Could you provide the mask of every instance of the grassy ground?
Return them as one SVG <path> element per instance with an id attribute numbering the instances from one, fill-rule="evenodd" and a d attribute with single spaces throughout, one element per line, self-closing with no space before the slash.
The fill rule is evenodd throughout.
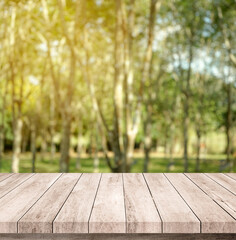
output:
<path id="1" fill-rule="evenodd" d="M 41 160 L 39 155 L 36 161 L 36 172 L 59 172 L 59 156 L 55 159 L 53 161 L 49 160 L 49 155 L 45 160 Z M 207 156 L 205 161 L 202 161 L 201 166 L 201 172 L 219 172 L 220 166 L 220 160 L 224 159 L 224 155 L 218 156 L 220 155 L 210 155 L 212 156 Z M 150 159 L 149 172 L 167 172 L 168 159 L 167 159 L 162 156 L 157 156 Z M 81 169 L 77 170 L 75 167 L 76 158 L 71 158 L 70 165 L 70 172 L 94 172 L 93 165 L 93 159 L 84 156 L 81 160 Z M 20 172 L 24 173 L 25 172 L 31 172 L 31 153 L 27 153 L 21 156 L 20 167 Z M 6 154 L 2 161 L 2 167 L 1 172 L 11 172 L 11 154 Z M 139 156 L 134 158 L 135 165 L 133 165 L 132 172 L 143 172 L 143 158 Z M 171 172 L 184 172 L 183 163 L 183 159 L 178 157 L 174 158 L 175 162 L 174 166 L 171 170 Z M 109 170 L 104 159 L 100 157 L 99 172 L 109 172 Z M 194 172 L 195 166 L 195 159 L 190 157 L 189 166 L 189 172 Z M 236 172 L 236 168 L 234 168 L 234 172 Z M 228 171 L 228 168 L 223 171 Z"/>

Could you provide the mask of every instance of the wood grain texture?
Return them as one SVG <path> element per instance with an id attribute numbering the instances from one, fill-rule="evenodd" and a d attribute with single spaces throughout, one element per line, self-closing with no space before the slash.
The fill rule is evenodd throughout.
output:
<path id="1" fill-rule="evenodd" d="M 127 233 L 158 233 L 162 232 L 162 223 L 159 215 L 146 183 L 144 178 L 141 173 L 132 173 L 128 174 L 123 174 L 124 181 L 125 203 L 126 211 L 127 229 Z"/>
<path id="2" fill-rule="evenodd" d="M 123 187 L 122 174 L 117 173 L 117 174 L 104 173 L 102 175 L 100 183 L 94 205 L 89 223 L 89 233 L 126 233 L 125 221 L 126 223 L 125 216 L 124 198 Z"/>
<path id="3" fill-rule="evenodd" d="M 6 195 L 6 194 L 10 192 L 21 184 L 28 179 L 34 175 L 31 173 L 20 173 L 22 174 L 17 174 L 9 175 L 11 176 L 5 179 L 5 180 L 0 182 L 0 198 L 1 198 Z"/>
<path id="4" fill-rule="evenodd" d="M 230 177 L 235 180 L 236 180 L 236 173 L 226 173 L 225 175 L 229 176 Z"/>
<path id="5" fill-rule="evenodd" d="M 0 233 L 7 233 L 11 235 L 18 232 L 20 238 L 23 232 L 29 234 L 34 233 L 33 238 L 37 236 L 59 239 L 59 235 L 74 239 L 88 239 L 92 236 L 100 239 L 105 236 L 111 236 L 111 239 L 123 239 L 124 236 L 131 239 L 135 236 L 151 237 L 155 235 L 160 240 L 164 236 L 187 236 L 180 233 L 195 233 L 190 236 L 198 236 L 196 232 L 207 233 L 236 233 L 236 197 L 233 192 L 236 186 L 235 174 L 139 174 L 99 174 L 70 174 L 0 174 L 0 177 L 4 176 L 0 182 Z M 172 235 L 165 234 L 170 232 Z"/>
<path id="6" fill-rule="evenodd" d="M 223 186 L 225 188 L 232 192 L 232 193 L 236 195 L 236 185 L 234 179 L 230 178 L 231 177 L 228 177 L 221 173 L 207 173 L 205 174 L 216 182 Z"/>
<path id="7" fill-rule="evenodd" d="M 0 173 L 0 182 L 6 179 L 7 178 L 8 178 L 14 174 L 12 173 Z"/>
<path id="8" fill-rule="evenodd" d="M 200 222 L 191 210 L 178 193 L 163 174 L 149 173 L 144 175 L 147 182 L 154 200 L 163 222 L 163 233 L 200 233 Z"/>
<path id="9" fill-rule="evenodd" d="M 59 234 L 53 233 L 55 234 L 0 234 L 0 239 L 3 240 L 20 240 L 18 239 L 25 240 L 236 240 L 236 234 Z"/>
<path id="10" fill-rule="evenodd" d="M 220 185 L 215 182 L 214 181 L 203 174 L 186 174 L 187 178 L 188 177 L 197 185 L 210 197 L 226 211 L 233 217 L 236 219 L 236 200 L 235 196 Z"/>
<path id="11" fill-rule="evenodd" d="M 36 174 L 12 191 L 0 199 L 0 233 L 17 233 L 17 223 L 20 219 L 32 206 L 44 193 L 58 178 L 62 174 Z"/>
<path id="12" fill-rule="evenodd" d="M 77 173 L 71 173 L 69 174 L 63 174 L 53 185 L 39 200 L 21 219 L 18 223 L 18 233 L 52 233 L 53 229 L 52 228 L 52 223 L 54 219 L 57 215 L 59 211 L 73 189 L 78 180 L 82 173 L 75 174 Z"/>
<path id="13" fill-rule="evenodd" d="M 219 206 L 208 196 L 201 190 L 189 179 L 185 175 L 181 174 L 173 173 L 169 174 L 165 174 L 177 190 L 201 221 L 201 233 L 236 233 L 236 221 L 225 211 Z"/>
<path id="14" fill-rule="evenodd" d="M 53 223 L 53 232 L 58 233 L 88 233 L 88 223 L 92 208 L 95 198 L 96 193 L 99 183 L 101 177 L 101 173 L 84 173 L 70 195 L 63 207 L 56 218 Z"/>

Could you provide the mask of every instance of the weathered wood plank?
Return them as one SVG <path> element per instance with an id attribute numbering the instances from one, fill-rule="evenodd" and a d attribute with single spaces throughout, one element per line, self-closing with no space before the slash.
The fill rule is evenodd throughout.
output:
<path id="1" fill-rule="evenodd" d="M 197 185 L 210 197 L 216 202 L 232 216 L 236 219 L 236 198 L 232 193 L 228 191 L 220 185 L 215 182 L 214 181 L 203 174 L 185 174 Z"/>
<path id="2" fill-rule="evenodd" d="M 15 174 L 11 173 L 0 173 L 0 182 L 8 178 L 13 175 Z"/>
<path id="3" fill-rule="evenodd" d="M 149 173 L 144 175 L 147 182 L 152 195 L 156 205 L 161 217 L 163 224 L 163 233 L 200 233 L 200 222 L 191 210 L 178 193 L 163 174 Z"/>
<path id="4" fill-rule="evenodd" d="M 169 173 L 165 174 L 170 181 L 187 203 L 201 221 L 201 233 L 236 233 L 236 221 L 201 190 L 189 179 L 183 174 Z"/>
<path id="5" fill-rule="evenodd" d="M 125 233 L 126 230 L 125 225 L 125 215 L 124 198 L 123 187 L 122 174 L 114 174 L 104 173 L 102 175 L 100 184 L 98 190 L 91 216 L 89 223 L 89 233 Z"/>
<path id="6" fill-rule="evenodd" d="M 21 184 L 28 179 L 34 175 L 31 173 L 20 173 L 22 174 L 17 174 L 9 175 L 11 176 L 5 179 L 5 180 L 0 182 L 0 198 L 1 198 L 6 195 L 6 194 L 10 192 Z"/>
<path id="7" fill-rule="evenodd" d="M 74 172 L 69 174 L 63 174 L 53 185 L 39 200 L 21 219 L 18 223 L 18 233 L 52 233 L 52 223 L 54 219 L 63 205 L 79 179 L 82 173 L 75 174 Z"/>
<path id="8" fill-rule="evenodd" d="M 19 239 L 24 240 L 236 240 L 236 234 L 160 234 L 105 234 L 59 234 L 53 233 L 51 234 L 0 234 L 0 240 L 17 240 Z"/>
<path id="9" fill-rule="evenodd" d="M 231 177 L 228 177 L 221 173 L 205 173 L 205 175 L 206 175 L 215 181 L 219 184 L 223 186 L 225 188 L 232 192 L 232 193 L 236 195 L 236 187 L 235 180 L 230 178 Z"/>
<path id="10" fill-rule="evenodd" d="M 62 174 L 36 174 L 18 187 L 0 199 L 0 233 L 17 233 L 17 223 L 20 219 L 27 211 L 45 192 L 58 178 Z"/>
<path id="11" fill-rule="evenodd" d="M 149 191 L 149 190 L 142 174 L 140 173 L 131 173 L 129 174 L 123 174 L 124 181 L 125 203 L 126 210 L 127 228 L 127 233 L 158 233 L 162 232 L 162 224 L 161 220 Z"/>
<path id="12" fill-rule="evenodd" d="M 235 181 L 236 179 L 236 173 L 228 173 L 224 174 L 234 179 Z"/>
<path id="13" fill-rule="evenodd" d="M 58 233 L 88 233 L 88 223 L 97 190 L 101 176 L 101 173 L 84 173 L 76 185 L 63 207 L 56 218 L 53 223 L 53 232 Z"/>

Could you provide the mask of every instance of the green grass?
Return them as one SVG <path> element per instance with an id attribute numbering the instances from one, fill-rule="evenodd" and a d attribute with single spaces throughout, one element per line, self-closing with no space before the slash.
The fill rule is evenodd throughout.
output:
<path id="1" fill-rule="evenodd" d="M 41 160 L 39 155 L 36 161 L 36 172 L 59 172 L 59 156 L 55 159 L 51 161 L 48 156 L 45 160 Z M 201 162 L 201 172 L 219 172 L 220 164 L 220 160 L 225 158 L 224 156 L 214 155 L 210 155 L 212 156 L 207 156 L 207 160 Z M 93 159 L 85 157 L 81 159 L 81 169 L 79 170 L 75 169 L 76 158 L 71 158 L 70 163 L 70 172 L 94 172 L 93 165 Z M 166 159 L 163 157 L 156 157 L 150 159 L 149 172 L 167 172 L 168 159 Z M 20 172 L 23 173 L 27 172 L 31 172 L 31 153 L 26 153 L 21 156 L 20 167 Z M 2 167 L 1 172 L 11 172 L 11 154 L 6 154 L 2 161 Z M 143 172 L 143 165 L 144 159 L 139 157 L 134 158 L 135 164 L 133 165 L 132 172 Z M 183 163 L 183 158 L 174 158 L 175 165 L 171 172 L 184 172 Z M 104 159 L 100 157 L 99 172 L 110 172 L 108 168 Z M 190 157 L 189 164 L 189 172 L 195 172 L 195 159 Z M 236 168 L 234 168 L 234 172 L 236 172 Z M 226 173 L 229 169 L 225 169 Z"/>

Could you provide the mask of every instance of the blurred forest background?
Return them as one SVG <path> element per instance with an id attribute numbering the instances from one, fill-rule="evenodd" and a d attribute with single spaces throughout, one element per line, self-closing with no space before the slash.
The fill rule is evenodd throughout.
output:
<path id="1" fill-rule="evenodd" d="M 146 172 L 203 172 L 236 171 L 236 123 L 236 4 L 235 0 L 68 0 L 0 0 L 0 172 L 7 172 Z"/>

